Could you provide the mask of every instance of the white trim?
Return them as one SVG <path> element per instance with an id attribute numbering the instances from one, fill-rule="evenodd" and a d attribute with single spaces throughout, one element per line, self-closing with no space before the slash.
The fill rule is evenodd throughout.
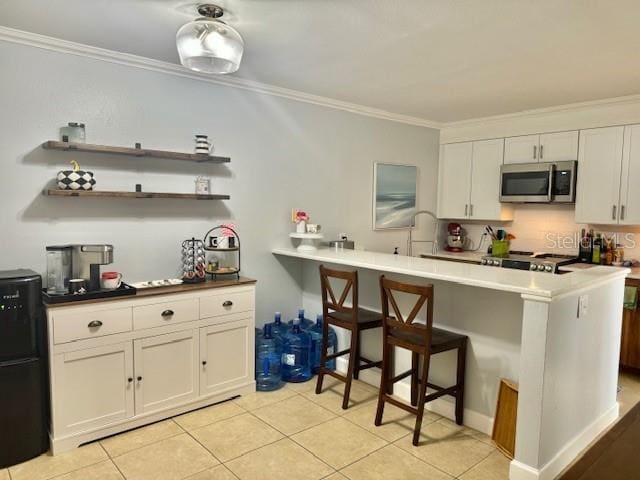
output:
<path id="1" fill-rule="evenodd" d="M 511 461 L 509 476 L 510 480 L 552 480 L 555 478 L 590 445 L 593 440 L 619 418 L 619 406 L 616 402 L 613 406 L 588 426 L 571 440 L 548 462 L 539 470 L 516 460 Z"/>
<path id="2" fill-rule="evenodd" d="M 491 435 L 493 426 L 493 418 L 487 416 L 478 412 L 465 408 L 464 411 L 464 425 L 480 432 Z M 444 398 L 439 398 L 426 404 L 425 409 L 452 420 L 455 418 L 454 411 L 454 403 Z M 373 386 L 379 389 L 380 381 L 380 371 L 377 369 L 369 369 L 360 372 L 360 380 Z M 410 402 L 410 382 L 402 380 L 394 384 L 394 395 L 407 402 Z M 348 356 L 338 358 L 336 367 L 339 372 L 345 374 L 347 370 Z"/>
<path id="3" fill-rule="evenodd" d="M 475 118 L 458 121 L 446 122 L 441 124 L 441 129 L 462 127 L 479 126 L 486 126 L 486 124 L 493 122 L 502 122 L 506 120 L 515 120 L 525 118 L 529 118 L 557 113 L 569 113 L 598 107 L 602 108 L 616 105 L 633 104 L 640 103 L 640 94 L 634 94 L 625 96 L 579 102 L 516 112 L 512 113 Z"/>
<path id="4" fill-rule="evenodd" d="M 442 123 L 420 118 L 394 113 L 379 109 L 272 85 L 232 76 L 213 76 L 192 71 L 180 65 L 139 56 L 100 48 L 6 27 L 0 25 L 0 40 L 4 41 L 93 59 L 172 75 L 209 83 L 231 87 L 316 105 L 380 119 L 417 126 L 436 129 L 441 128 Z"/>

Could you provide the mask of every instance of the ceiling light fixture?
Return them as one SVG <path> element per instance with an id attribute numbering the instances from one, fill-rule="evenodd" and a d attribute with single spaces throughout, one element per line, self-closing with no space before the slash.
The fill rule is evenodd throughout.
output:
<path id="1" fill-rule="evenodd" d="M 224 74 L 236 72 L 240 65 L 244 49 L 243 39 L 237 31 L 219 19 L 224 13 L 223 9 L 217 5 L 206 4 L 198 6 L 198 11 L 201 17 L 182 26 L 176 34 L 176 43 L 180 59 L 182 65 L 194 71 L 216 74 Z"/>

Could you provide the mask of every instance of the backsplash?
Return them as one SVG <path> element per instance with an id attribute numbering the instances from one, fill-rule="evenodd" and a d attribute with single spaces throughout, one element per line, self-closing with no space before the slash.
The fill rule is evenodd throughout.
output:
<path id="1" fill-rule="evenodd" d="M 511 250 L 540 251 L 563 254 L 577 254 L 581 228 L 592 228 L 597 232 L 602 232 L 608 237 L 615 234 L 617 238 L 617 242 L 625 247 L 625 259 L 640 259 L 640 226 L 587 225 L 575 223 L 574 216 L 575 211 L 573 205 L 526 204 L 528 205 L 515 205 L 514 220 L 510 222 L 488 222 L 494 229 L 501 228 L 515 235 L 516 239 L 511 242 Z M 483 222 L 458 222 L 464 227 L 467 237 L 466 249 L 476 249 L 481 238 L 487 223 Z M 440 229 L 441 245 L 445 245 L 447 221 L 441 221 Z M 490 241 L 487 236 L 482 243 L 481 251 L 485 251 Z"/>

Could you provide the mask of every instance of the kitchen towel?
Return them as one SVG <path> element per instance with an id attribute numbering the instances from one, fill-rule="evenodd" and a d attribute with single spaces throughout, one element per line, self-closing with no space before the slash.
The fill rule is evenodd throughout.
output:
<path id="1" fill-rule="evenodd" d="M 638 287 L 632 286 L 625 286 L 624 297 L 624 308 L 632 310 L 635 310 L 637 306 L 638 292 Z"/>

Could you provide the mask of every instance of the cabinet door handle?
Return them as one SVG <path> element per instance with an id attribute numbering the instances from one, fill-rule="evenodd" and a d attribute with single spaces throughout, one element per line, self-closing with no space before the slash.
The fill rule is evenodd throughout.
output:
<path id="1" fill-rule="evenodd" d="M 540 145 L 539 150 L 539 159 L 542 160 L 543 158 L 543 145 Z"/>
<path id="2" fill-rule="evenodd" d="M 533 148 L 533 159 L 536 159 L 537 153 L 537 145 L 534 145 Z"/>
<path id="3" fill-rule="evenodd" d="M 207 361 L 205 360 L 206 361 L 202 361 L 202 365 L 205 366 L 207 365 Z"/>
<path id="4" fill-rule="evenodd" d="M 469 213 L 470 218 L 472 215 L 473 217 L 473 209 L 474 205 L 472 204 L 470 204 Z"/>
<path id="5" fill-rule="evenodd" d="M 612 220 L 616 220 L 617 205 L 613 205 L 612 208 Z"/>
<path id="6" fill-rule="evenodd" d="M 142 376 L 138 376 L 137 379 L 138 382 L 142 381 L 143 377 Z"/>
<path id="7" fill-rule="evenodd" d="M 465 209 L 464 214 L 465 218 L 468 214 L 468 204 L 465 204 Z"/>
<path id="8" fill-rule="evenodd" d="M 127 379 L 128 383 L 132 383 L 133 382 L 133 378 L 131 377 L 130 377 Z"/>
<path id="9" fill-rule="evenodd" d="M 172 316 L 174 315 L 174 311 L 169 309 L 166 310 L 161 313 L 162 318 L 163 317 L 167 317 Z"/>
<path id="10" fill-rule="evenodd" d="M 233 302 L 229 300 L 225 301 L 224 301 L 222 305 L 224 307 L 231 307 L 233 304 Z"/>
<path id="11" fill-rule="evenodd" d="M 103 323 L 102 322 L 98 320 L 94 320 L 94 321 L 89 322 L 87 326 L 90 328 L 97 328 L 103 325 Z"/>
<path id="12" fill-rule="evenodd" d="M 624 220 L 625 216 L 625 205 L 621 205 L 620 218 L 622 220 Z"/>

